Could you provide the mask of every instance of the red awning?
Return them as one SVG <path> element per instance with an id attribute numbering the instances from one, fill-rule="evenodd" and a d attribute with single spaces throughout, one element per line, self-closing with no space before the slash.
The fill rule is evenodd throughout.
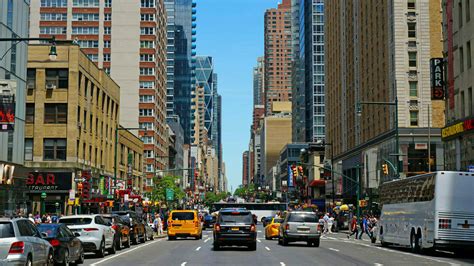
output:
<path id="1" fill-rule="evenodd" d="M 318 179 L 320 180 L 316 180 L 310 181 L 312 182 L 308 185 L 311 187 L 320 187 L 325 186 L 325 180 L 324 180 Z"/>

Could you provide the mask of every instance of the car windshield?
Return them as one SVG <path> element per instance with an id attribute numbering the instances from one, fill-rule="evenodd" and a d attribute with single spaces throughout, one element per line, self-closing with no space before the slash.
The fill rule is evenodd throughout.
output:
<path id="1" fill-rule="evenodd" d="M 273 223 L 282 223 L 284 220 L 280 218 L 276 219 L 275 220 L 274 218 Z"/>
<path id="2" fill-rule="evenodd" d="M 46 233 L 47 237 L 56 237 L 58 229 L 57 231 L 58 226 L 53 224 L 41 224 L 37 226 L 37 230 L 38 229 L 40 233 Z"/>
<path id="3" fill-rule="evenodd" d="M 312 213 L 294 213 L 292 214 L 291 214 L 288 220 L 290 222 L 298 222 L 317 223 L 318 221 L 316 214 Z"/>
<path id="4" fill-rule="evenodd" d="M 249 224 L 253 223 L 253 219 L 252 216 L 249 212 L 233 212 L 231 213 L 221 213 L 220 218 L 220 222 L 223 223 L 242 223 Z"/>
<path id="5" fill-rule="evenodd" d="M 6 238 L 15 237 L 14 231 L 11 222 L 0 222 L 0 238 Z"/>
<path id="6" fill-rule="evenodd" d="M 175 212 L 177 213 L 172 213 L 172 220 L 194 220 L 194 212 Z"/>
<path id="7" fill-rule="evenodd" d="M 62 218 L 58 221 L 61 223 L 63 223 L 67 225 L 84 225 L 89 224 L 92 222 L 92 218 L 80 217 L 75 217 L 73 218 Z"/>

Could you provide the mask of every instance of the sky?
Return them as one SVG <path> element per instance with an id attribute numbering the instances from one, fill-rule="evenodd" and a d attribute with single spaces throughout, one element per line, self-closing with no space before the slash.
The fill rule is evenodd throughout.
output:
<path id="1" fill-rule="evenodd" d="M 242 153 L 247 150 L 250 136 L 250 128 L 252 117 L 253 93 L 253 76 L 252 72 L 259 56 L 263 56 L 264 36 L 264 13 L 266 9 L 277 7 L 279 0 L 198 0 L 197 5 L 197 46 L 196 50 L 198 55 L 213 56 L 214 72 L 218 74 L 218 91 L 223 97 L 222 109 L 223 115 L 222 120 L 223 154 L 226 165 L 226 173 L 229 185 L 228 189 L 235 189 L 241 184 L 242 176 Z"/>

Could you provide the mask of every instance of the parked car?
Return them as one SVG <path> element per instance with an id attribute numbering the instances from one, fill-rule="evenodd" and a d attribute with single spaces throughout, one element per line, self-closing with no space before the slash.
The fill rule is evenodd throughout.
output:
<path id="1" fill-rule="evenodd" d="M 315 247 L 319 247 L 320 243 L 321 232 L 319 228 L 319 220 L 316 213 L 308 211 L 293 211 L 286 214 L 284 221 L 280 225 L 278 240 L 279 244 L 286 246 L 290 242 L 302 241 L 306 241 L 308 246 L 314 245 Z"/>
<path id="2" fill-rule="evenodd" d="M 145 224 L 146 235 L 148 239 L 146 240 L 154 240 L 154 232 L 152 226 L 154 224 L 147 224 L 149 223 Z"/>
<path id="3" fill-rule="evenodd" d="M 265 227 L 272 221 L 273 217 L 274 216 L 265 216 L 267 217 L 263 217 L 262 216 L 261 221 L 263 225 L 263 227 Z"/>
<path id="4" fill-rule="evenodd" d="M 113 211 L 112 214 L 116 214 L 120 216 L 125 223 L 130 227 L 130 236 L 132 244 L 138 244 L 140 239 L 142 243 L 146 242 L 146 231 L 144 223 L 142 217 L 138 216 L 136 212 L 132 211 Z"/>
<path id="5" fill-rule="evenodd" d="M 284 221 L 282 218 L 272 218 L 270 222 L 268 223 L 267 224 L 265 228 L 265 238 L 266 240 L 270 240 L 276 237 L 278 237 L 279 233 L 280 224 Z"/>
<path id="6" fill-rule="evenodd" d="M 201 222 L 198 216 L 197 211 L 191 210 L 175 210 L 170 213 L 168 220 L 168 232 L 167 230 L 169 240 L 174 240 L 178 237 L 193 237 L 197 240 L 202 238 L 202 231 Z"/>
<path id="7" fill-rule="evenodd" d="M 115 231 L 111 226 L 111 224 L 105 221 L 100 215 L 95 214 L 93 215 L 81 215 L 65 216 L 60 218 L 58 223 L 64 223 L 73 232 L 79 234 L 78 238 L 82 241 L 85 252 L 95 252 L 98 257 L 104 257 L 107 249 L 109 254 L 115 254 L 116 250 L 116 246 L 114 245 Z"/>
<path id="8" fill-rule="evenodd" d="M 40 224 L 36 227 L 40 233 L 45 234 L 44 239 L 48 241 L 53 246 L 54 250 L 54 259 L 55 263 L 66 265 L 69 265 L 70 262 L 74 262 L 76 264 L 82 264 L 84 261 L 84 249 L 82 243 L 78 237 L 80 233 L 74 233 L 64 224 Z"/>
<path id="9" fill-rule="evenodd" d="M 214 250 L 219 250 L 221 246 L 230 246 L 234 245 L 243 246 L 247 246 L 251 250 L 256 250 L 257 246 L 257 237 L 256 224 L 250 211 L 241 209 L 235 209 L 233 210 L 220 211 L 216 221 L 213 232 L 213 236 L 214 242 L 213 241 Z"/>
<path id="10" fill-rule="evenodd" d="M 216 221 L 216 216 L 215 216 L 208 214 L 204 216 L 203 224 L 203 228 L 213 228 Z"/>
<path id="11" fill-rule="evenodd" d="M 54 250 L 52 245 L 47 240 L 43 239 L 43 235 L 38 230 L 34 224 L 29 219 L 19 218 L 12 219 L 6 218 L 0 218 L 0 265 L 54 265 Z"/>
<path id="12" fill-rule="evenodd" d="M 112 224 L 112 226 L 111 226 L 115 231 L 115 237 L 114 241 L 116 246 L 116 249 L 119 250 L 123 247 L 127 248 L 130 247 L 131 240 L 130 237 L 130 228 L 127 224 L 119 215 L 115 214 L 103 214 L 102 217 L 105 221 Z"/>

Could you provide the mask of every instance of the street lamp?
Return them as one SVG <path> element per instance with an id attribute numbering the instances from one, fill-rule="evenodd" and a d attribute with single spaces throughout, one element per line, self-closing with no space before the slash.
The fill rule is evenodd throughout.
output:
<path id="1" fill-rule="evenodd" d="M 21 42 L 26 41 L 24 42 L 31 41 L 48 41 L 51 45 L 49 53 L 49 59 L 54 62 L 57 58 L 57 56 L 56 41 L 54 36 L 50 38 L 0 38 L 0 42 L 17 42 L 13 45 L 0 57 L 0 62 L 12 48 L 15 44 L 16 45 Z M 71 42 L 69 41 L 64 41 L 67 42 Z"/>

